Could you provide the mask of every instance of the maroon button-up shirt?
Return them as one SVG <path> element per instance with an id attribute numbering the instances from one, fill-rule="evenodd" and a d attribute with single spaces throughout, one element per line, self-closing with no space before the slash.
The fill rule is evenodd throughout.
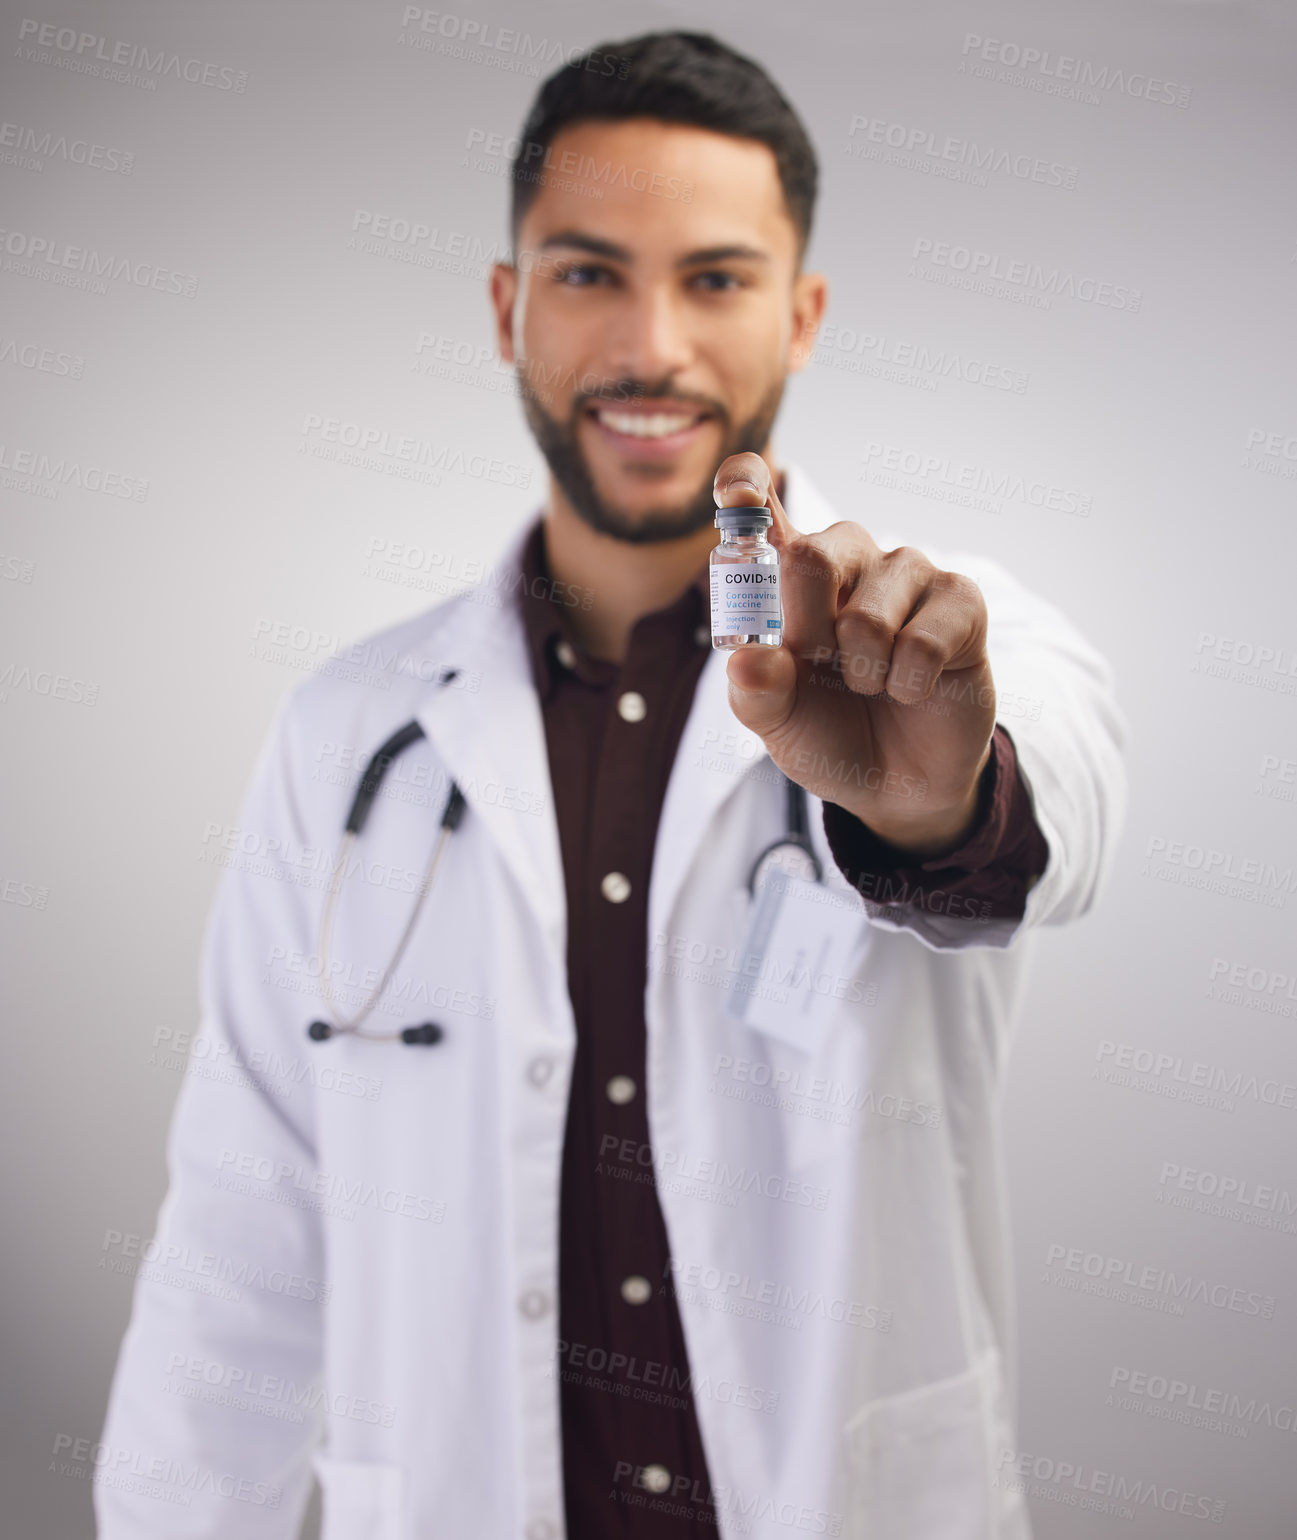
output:
<path id="1" fill-rule="evenodd" d="M 714 1540 L 717 1527 L 678 1308 L 670 1286 L 668 1242 L 654 1182 L 646 1107 L 644 992 L 647 962 L 647 899 L 657 828 L 666 786 L 700 672 L 711 650 L 707 564 L 678 600 L 635 623 L 622 664 L 586 655 L 549 580 L 542 520 L 538 518 L 524 545 L 520 598 L 534 681 L 542 707 L 566 887 L 568 983 L 577 1035 L 562 1164 L 559 1253 L 559 1365 L 566 1518 L 570 1540 Z M 997 725 L 981 788 L 977 823 L 965 844 L 947 856 L 913 865 L 843 809 L 824 803 L 824 829 L 839 867 L 867 898 L 904 903 L 938 886 L 988 913 L 1021 915 L 1028 884 L 1044 867 L 1047 848 L 1036 826 L 1008 733 Z"/>

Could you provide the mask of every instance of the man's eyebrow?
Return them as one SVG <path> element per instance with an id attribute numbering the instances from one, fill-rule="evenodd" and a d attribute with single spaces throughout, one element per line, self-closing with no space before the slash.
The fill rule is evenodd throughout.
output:
<path id="1" fill-rule="evenodd" d="M 614 242 L 576 230 L 565 230 L 553 234 L 540 243 L 539 250 L 564 247 L 574 248 L 612 260 L 628 264 L 633 261 L 633 254 L 626 248 Z M 676 266 L 681 268 L 719 261 L 739 259 L 769 261 L 769 254 L 756 247 L 736 243 L 695 250 L 677 259 Z"/>
<path id="2" fill-rule="evenodd" d="M 746 260 L 769 261 L 769 254 L 758 248 L 737 243 L 700 249 L 690 253 L 679 259 L 676 265 L 680 267 L 737 259 Z"/>
<path id="3" fill-rule="evenodd" d="M 539 250 L 545 250 L 555 247 L 572 247 L 614 260 L 629 263 L 632 254 L 625 248 L 613 242 L 576 230 L 565 230 L 553 234 L 540 243 Z"/>

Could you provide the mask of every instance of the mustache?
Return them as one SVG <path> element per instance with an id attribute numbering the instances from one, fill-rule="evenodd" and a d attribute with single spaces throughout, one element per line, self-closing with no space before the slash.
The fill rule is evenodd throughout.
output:
<path id="1" fill-rule="evenodd" d="M 574 398 L 572 412 L 574 417 L 596 403 L 624 404 L 629 401 L 647 399 L 658 401 L 674 401 L 693 410 L 705 412 L 727 423 L 729 415 L 724 406 L 713 398 L 697 393 L 680 391 L 664 385 L 655 385 L 628 378 L 608 383 L 602 389 L 578 393 Z"/>

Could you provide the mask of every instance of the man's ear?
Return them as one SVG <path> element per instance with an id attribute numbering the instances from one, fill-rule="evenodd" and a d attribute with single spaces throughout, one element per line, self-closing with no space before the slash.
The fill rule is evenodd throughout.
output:
<path id="1" fill-rule="evenodd" d="M 792 327 L 789 350 L 789 372 L 799 372 L 809 363 L 827 304 L 827 277 L 821 273 L 799 273 L 794 281 L 793 292 Z"/>
<path id="2" fill-rule="evenodd" d="M 495 321 L 497 353 L 505 364 L 513 364 L 516 360 L 513 337 L 513 316 L 518 284 L 518 270 L 511 264 L 497 263 L 492 266 L 489 281 L 489 295 Z"/>

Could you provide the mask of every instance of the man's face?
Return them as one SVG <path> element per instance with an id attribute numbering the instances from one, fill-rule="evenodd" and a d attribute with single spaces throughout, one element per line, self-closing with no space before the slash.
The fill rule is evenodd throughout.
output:
<path id="1" fill-rule="evenodd" d="M 796 272 L 796 231 L 786 207 L 773 153 L 758 142 L 645 118 L 577 123 L 555 136 L 542 186 L 519 228 L 517 268 L 495 268 L 492 281 L 502 358 L 516 363 L 528 422 L 564 495 L 587 525 L 617 538 L 635 542 L 680 538 L 713 521 L 713 476 L 722 459 L 741 450 L 765 452 L 788 372 L 805 365 L 823 307 L 824 279 Z"/>

